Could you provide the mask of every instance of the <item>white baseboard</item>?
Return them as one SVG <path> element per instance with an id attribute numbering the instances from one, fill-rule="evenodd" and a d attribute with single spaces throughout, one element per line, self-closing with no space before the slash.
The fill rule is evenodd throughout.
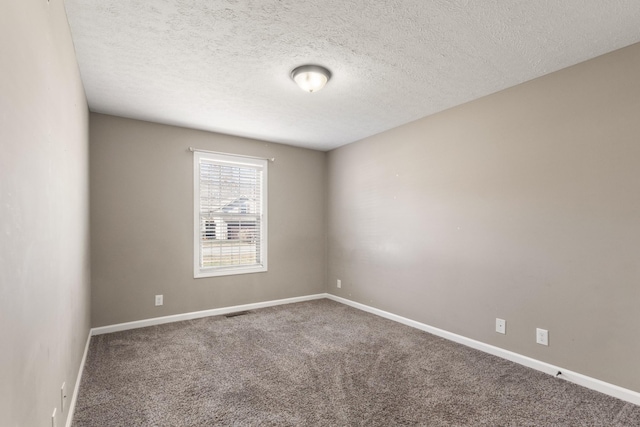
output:
<path id="1" fill-rule="evenodd" d="M 434 327 L 372 307 L 330 294 L 326 294 L 326 298 L 403 324 L 464 345 L 528 367 L 554 376 L 559 371 L 563 373 L 559 378 L 640 406 L 640 393 L 627 389 L 560 367 L 544 362 L 507 350 Z"/>
<path id="2" fill-rule="evenodd" d="M 274 306 L 326 298 L 328 294 L 319 294 L 255 303 L 212 309 L 154 318 L 111 325 L 93 328 L 91 331 L 92 336 L 120 331 L 145 327 L 181 321 L 213 316 L 222 315 L 240 311 L 252 310 Z"/>
<path id="3" fill-rule="evenodd" d="M 71 427 L 73 420 L 74 413 L 81 381 L 88 352 L 90 341 L 92 335 L 90 330 L 87 338 L 83 354 L 79 368 L 78 373 L 72 395 L 67 412 L 66 427 Z"/>

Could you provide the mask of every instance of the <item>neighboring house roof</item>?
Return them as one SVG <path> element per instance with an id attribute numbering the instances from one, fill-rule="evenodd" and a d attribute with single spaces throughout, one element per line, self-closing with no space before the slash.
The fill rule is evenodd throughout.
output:
<path id="1" fill-rule="evenodd" d="M 240 196 L 240 197 L 229 203 L 221 208 L 221 211 L 225 213 L 254 213 L 255 209 L 251 209 L 255 205 L 255 201 L 245 196 Z"/>

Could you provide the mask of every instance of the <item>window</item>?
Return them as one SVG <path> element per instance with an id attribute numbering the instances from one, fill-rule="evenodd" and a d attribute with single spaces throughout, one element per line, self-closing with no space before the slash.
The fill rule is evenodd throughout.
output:
<path id="1" fill-rule="evenodd" d="M 198 151 L 194 151 L 194 241 L 194 278 L 260 272 L 267 271 L 267 201 L 266 197 L 267 179 L 267 160 Z"/>

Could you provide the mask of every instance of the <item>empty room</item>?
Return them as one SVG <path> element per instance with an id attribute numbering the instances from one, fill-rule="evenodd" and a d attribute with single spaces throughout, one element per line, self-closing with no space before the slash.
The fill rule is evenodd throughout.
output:
<path id="1" fill-rule="evenodd" d="M 471 1 L 109 0 L 4 0 L 0 6 L 0 423 L 7 427 L 210 426 L 640 426 L 640 1 Z"/>

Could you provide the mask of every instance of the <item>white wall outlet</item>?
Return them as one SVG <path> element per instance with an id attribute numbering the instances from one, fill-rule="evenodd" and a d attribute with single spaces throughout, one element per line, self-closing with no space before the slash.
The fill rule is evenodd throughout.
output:
<path id="1" fill-rule="evenodd" d="M 51 419 L 51 427 L 57 427 L 57 423 L 56 416 L 57 408 L 54 408 Z"/>
<path id="2" fill-rule="evenodd" d="M 537 328 L 536 331 L 536 342 L 539 344 L 543 345 L 548 346 L 548 330 Z"/>
<path id="3" fill-rule="evenodd" d="M 497 333 L 506 334 L 506 320 L 498 318 L 496 318 L 496 327 L 495 325 L 496 331 Z"/>
<path id="4" fill-rule="evenodd" d="M 339 279 L 337 279 L 337 288 L 341 288 L 341 280 Z"/>
<path id="5" fill-rule="evenodd" d="M 155 295 L 155 306 L 162 306 L 163 304 L 163 295 Z"/>
<path id="6" fill-rule="evenodd" d="M 60 392 L 61 402 L 61 413 L 63 413 L 65 412 L 66 404 L 66 397 L 67 399 L 65 387 L 66 383 L 64 382 L 63 381 Z"/>

